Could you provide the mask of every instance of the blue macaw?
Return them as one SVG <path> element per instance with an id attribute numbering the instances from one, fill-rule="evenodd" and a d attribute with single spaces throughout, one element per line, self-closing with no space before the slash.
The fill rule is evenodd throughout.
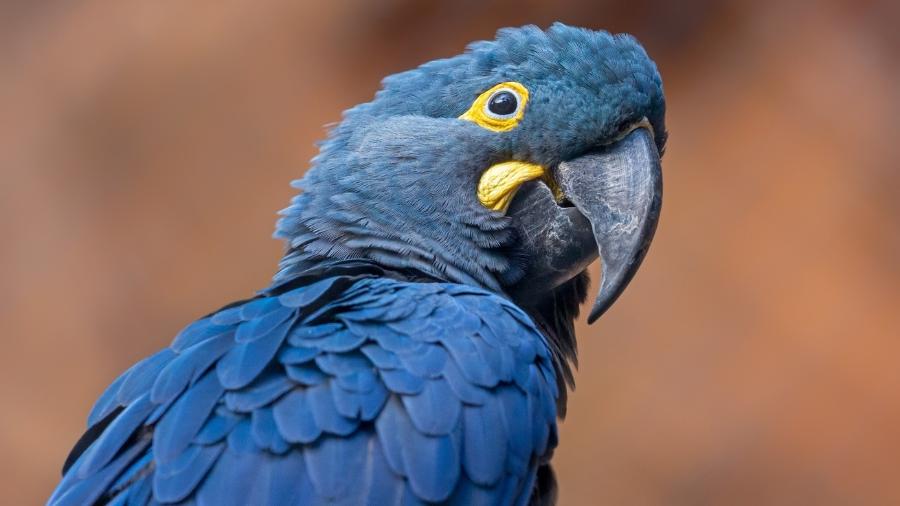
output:
<path id="1" fill-rule="evenodd" d="M 557 490 L 549 461 L 557 440 L 556 418 L 563 415 L 577 348 L 572 324 L 587 293 L 586 267 L 599 256 L 603 275 L 591 322 L 611 305 L 634 274 L 653 237 L 661 202 L 660 154 L 666 141 L 664 93 L 656 67 L 633 37 L 556 24 L 544 31 L 534 26 L 500 30 L 494 41 L 475 42 L 462 54 L 389 77 L 371 102 L 351 108 L 329 135 L 276 228 L 288 247 L 272 284 L 251 299 L 231 304 L 190 324 L 165 349 L 131 367 L 104 392 L 89 415 L 87 431 L 72 450 L 50 504 L 346 505 L 453 504 L 554 504 Z"/>

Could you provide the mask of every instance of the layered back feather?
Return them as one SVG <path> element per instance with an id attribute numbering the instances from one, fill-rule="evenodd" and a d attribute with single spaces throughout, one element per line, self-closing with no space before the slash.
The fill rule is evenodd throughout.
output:
<path id="1" fill-rule="evenodd" d="M 174 503 L 215 505 L 316 504 L 526 504 L 531 497 L 538 470 L 556 444 L 556 377 L 549 347 L 530 317 L 513 304 L 485 290 L 460 285 L 403 281 L 358 270 L 351 272 L 307 276 L 202 318 L 178 334 L 171 346 L 135 365 L 108 388 L 89 415 L 94 438 L 77 447 L 65 477 L 49 501 L 53 505 Z"/>

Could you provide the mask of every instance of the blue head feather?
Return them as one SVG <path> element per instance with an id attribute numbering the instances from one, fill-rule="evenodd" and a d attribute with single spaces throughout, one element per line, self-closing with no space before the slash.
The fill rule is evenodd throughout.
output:
<path id="1" fill-rule="evenodd" d="M 294 184 L 304 190 L 282 214 L 275 234 L 286 241 L 288 250 L 275 281 L 285 281 L 301 270 L 326 260 L 365 259 L 393 269 L 411 269 L 439 279 L 481 286 L 498 291 L 522 278 L 521 262 L 511 218 L 485 208 L 475 196 L 480 175 L 492 164 L 515 159 L 550 166 L 585 152 L 617 136 L 623 127 L 646 117 L 653 126 L 660 151 L 665 143 L 664 102 L 661 80 L 655 66 L 633 37 L 555 24 L 545 31 L 533 26 L 500 30 L 495 40 L 472 43 L 460 56 L 429 62 L 413 70 L 387 77 L 373 101 L 350 109 L 325 142 L 306 176 Z M 531 95 L 522 120 L 515 129 L 500 134 L 459 118 L 478 95 L 500 82 L 516 81 L 527 87 Z"/>

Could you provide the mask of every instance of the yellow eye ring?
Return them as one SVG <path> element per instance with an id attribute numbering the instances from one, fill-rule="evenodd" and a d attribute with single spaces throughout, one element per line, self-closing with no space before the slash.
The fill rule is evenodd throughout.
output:
<path id="1" fill-rule="evenodd" d="M 529 95 L 528 89 L 518 82 L 504 82 L 496 85 L 479 95 L 467 111 L 458 118 L 471 121 L 486 129 L 497 132 L 503 132 L 508 131 L 516 127 L 522 119 Z"/>

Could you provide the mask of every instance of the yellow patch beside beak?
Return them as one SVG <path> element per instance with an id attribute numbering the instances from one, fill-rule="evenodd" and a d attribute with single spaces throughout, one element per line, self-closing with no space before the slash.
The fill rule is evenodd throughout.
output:
<path id="1" fill-rule="evenodd" d="M 505 213 L 513 197 L 521 184 L 545 176 L 545 168 L 539 165 L 520 161 L 510 161 L 493 165 L 482 174 L 477 190 L 477 195 L 480 202 L 486 207 L 493 210 Z"/>

